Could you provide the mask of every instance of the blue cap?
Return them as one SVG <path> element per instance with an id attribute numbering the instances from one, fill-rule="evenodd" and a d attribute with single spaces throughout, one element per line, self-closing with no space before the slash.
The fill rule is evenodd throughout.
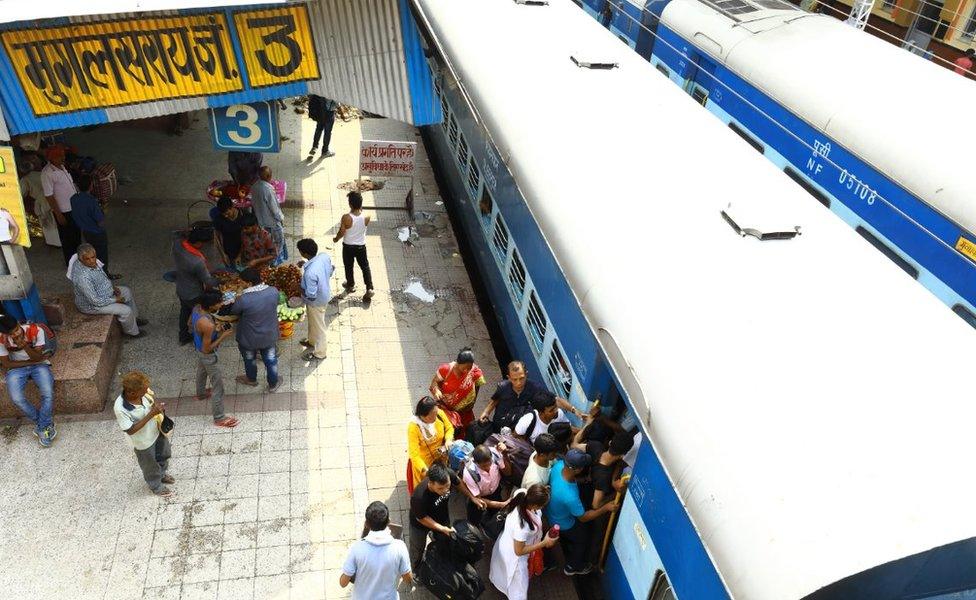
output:
<path id="1" fill-rule="evenodd" d="M 565 463 L 571 468 L 579 470 L 579 469 L 583 469 L 591 465 L 592 459 L 589 454 L 574 448 L 568 451 L 565 458 Z"/>

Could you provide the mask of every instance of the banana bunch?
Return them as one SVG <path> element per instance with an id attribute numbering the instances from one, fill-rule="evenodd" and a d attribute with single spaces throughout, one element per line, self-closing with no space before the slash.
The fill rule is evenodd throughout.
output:
<path id="1" fill-rule="evenodd" d="M 279 321 L 297 321 L 301 319 L 305 312 L 305 307 L 302 306 L 295 308 L 288 307 L 287 304 L 279 304 L 277 307 L 277 314 Z"/>

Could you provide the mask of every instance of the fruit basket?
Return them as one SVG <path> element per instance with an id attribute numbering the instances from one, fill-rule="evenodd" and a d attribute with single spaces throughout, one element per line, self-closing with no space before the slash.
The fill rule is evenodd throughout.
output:
<path id="1" fill-rule="evenodd" d="M 233 199 L 235 205 L 239 208 L 247 208 L 251 206 L 250 187 L 246 185 L 242 186 L 238 186 L 235 182 L 228 180 L 216 180 L 211 182 L 206 191 L 206 199 L 212 203 L 216 203 L 221 197 L 229 197 Z M 279 204 L 284 204 L 286 196 L 287 184 L 285 181 L 271 179 L 272 186 L 275 190 Z"/>

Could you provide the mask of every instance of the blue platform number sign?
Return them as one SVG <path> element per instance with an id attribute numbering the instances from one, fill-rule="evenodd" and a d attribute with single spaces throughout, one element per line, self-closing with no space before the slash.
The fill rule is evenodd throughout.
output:
<path id="1" fill-rule="evenodd" d="M 280 148 L 280 141 L 277 106 L 271 102 L 254 102 L 210 109 L 211 129 L 215 149 L 229 151 L 278 152 Z"/>

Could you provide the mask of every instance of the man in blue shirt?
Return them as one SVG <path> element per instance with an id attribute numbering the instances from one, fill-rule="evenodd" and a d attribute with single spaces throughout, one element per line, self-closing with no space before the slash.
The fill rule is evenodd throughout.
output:
<path id="1" fill-rule="evenodd" d="M 577 478 L 590 466 L 592 459 L 588 454 L 577 449 L 571 449 L 564 458 L 554 462 L 550 474 L 551 498 L 546 510 L 549 522 L 560 527 L 560 542 L 566 562 L 564 573 L 568 576 L 588 574 L 593 568 L 586 560 L 590 541 L 590 531 L 589 522 L 608 512 L 617 510 L 617 502 L 609 502 L 596 509 L 586 511 L 580 498 Z"/>
<path id="2" fill-rule="evenodd" d="M 404 542 L 394 538 L 389 528 L 389 510 L 383 502 L 375 501 L 366 508 L 366 524 L 363 537 L 353 545 L 342 568 L 339 585 L 344 588 L 354 582 L 352 600 L 399 600 L 397 586 L 401 578 L 410 585 L 413 581 L 408 553 Z"/>
<path id="3" fill-rule="evenodd" d="M 104 227 L 105 223 L 105 215 L 96 197 L 91 193 L 92 181 L 90 175 L 80 174 L 75 179 L 79 191 L 70 198 L 71 209 L 70 217 L 82 233 L 84 241 L 94 247 L 98 258 L 103 264 L 106 275 L 112 280 L 120 279 L 120 275 L 110 274 L 108 270 L 108 244 L 107 233 Z"/>
<path id="4" fill-rule="evenodd" d="M 331 298 L 330 279 L 334 270 L 330 257 L 326 254 L 319 254 L 316 242 L 308 237 L 297 242 L 297 247 L 301 255 L 306 261 L 301 283 L 308 319 L 308 338 L 299 342 L 308 349 L 301 355 L 305 361 L 320 360 L 326 358 L 326 311 Z"/>

